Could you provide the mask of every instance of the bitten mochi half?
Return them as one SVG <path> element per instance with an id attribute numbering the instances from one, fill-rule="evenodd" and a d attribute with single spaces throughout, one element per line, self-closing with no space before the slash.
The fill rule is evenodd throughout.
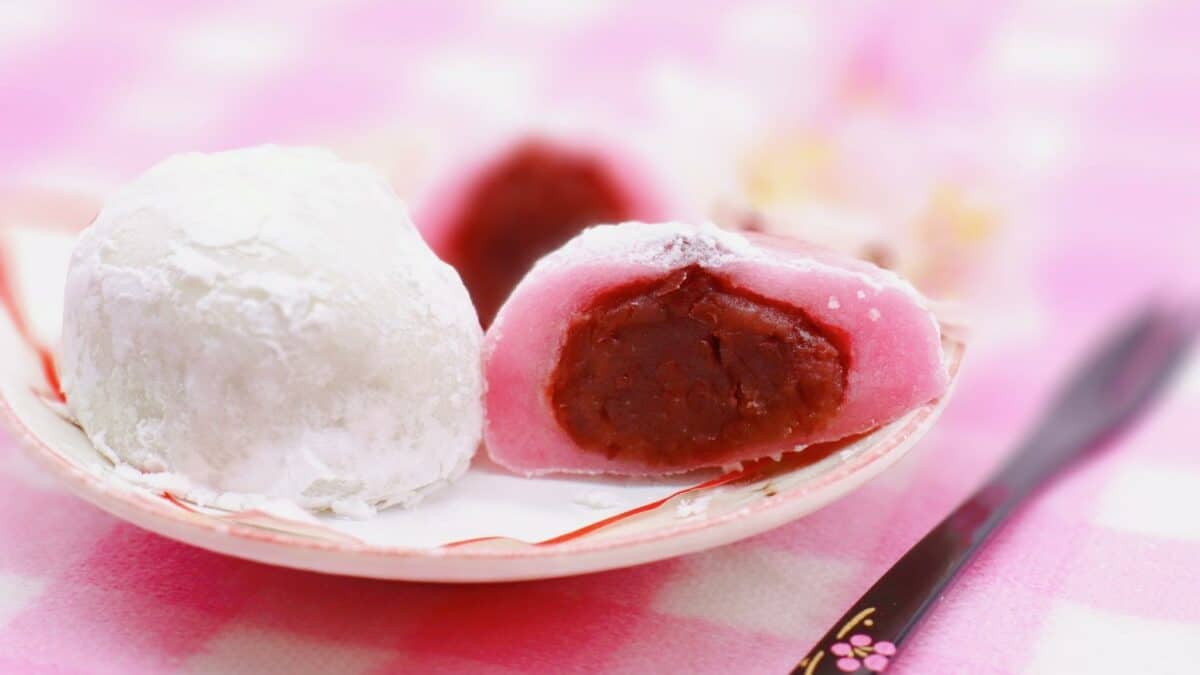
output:
<path id="1" fill-rule="evenodd" d="M 938 324 L 920 293 L 894 273 L 793 240 L 725 231 L 711 225 L 625 223 L 590 228 L 538 262 L 503 305 L 485 337 L 483 353 L 487 389 L 484 439 L 491 459 L 515 472 L 528 475 L 563 473 L 661 475 L 708 467 L 725 467 L 870 430 L 942 395 L 948 383 Z"/>

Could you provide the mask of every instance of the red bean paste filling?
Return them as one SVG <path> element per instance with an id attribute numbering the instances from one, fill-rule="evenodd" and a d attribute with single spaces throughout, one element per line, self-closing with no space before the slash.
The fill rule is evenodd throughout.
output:
<path id="1" fill-rule="evenodd" d="M 621 222 L 635 217 L 633 205 L 602 161 L 586 154 L 560 149 L 542 142 L 529 142 L 518 147 L 485 174 L 466 198 L 464 207 L 453 226 L 454 238 L 449 244 L 446 259 L 459 271 L 476 307 L 485 328 L 512 289 L 538 258 L 557 248 L 586 227 L 595 224 Z"/>
<path id="2" fill-rule="evenodd" d="M 733 450 L 781 444 L 823 428 L 837 412 L 845 394 L 847 367 L 842 338 L 816 324 L 800 309 L 750 293 L 695 265 L 654 280 L 640 281 L 601 294 L 571 325 L 548 391 L 559 424 L 582 449 L 666 467 L 720 459 Z"/>

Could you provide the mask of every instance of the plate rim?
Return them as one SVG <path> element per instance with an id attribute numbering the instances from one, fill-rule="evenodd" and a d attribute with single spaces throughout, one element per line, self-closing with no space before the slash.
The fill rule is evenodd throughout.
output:
<path id="1" fill-rule="evenodd" d="M 908 453 L 934 424 L 952 396 L 966 353 L 966 342 L 943 322 L 942 343 L 950 386 L 938 399 L 928 402 L 885 442 L 807 482 L 718 516 L 690 519 L 671 526 L 598 539 L 582 538 L 548 544 L 521 542 L 514 548 L 459 546 L 419 547 L 318 539 L 281 531 L 274 531 L 171 508 L 145 491 L 115 488 L 54 450 L 29 427 L 13 407 L 6 393 L 0 391 L 0 420 L 27 455 L 61 481 L 71 493 L 118 518 L 160 535 L 228 555 L 294 568 L 380 578 L 431 581 L 493 581 L 544 578 L 629 566 L 668 558 L 732 542 L 765 531 L 827 506 L 874 478 Z M 5 304 L 4 322 L 15 348 L 35 353 L 40 345 L 19 329 L 20 308 Z M 492 567 L 473 572 L 470 566 L 482 561 L 567 562 L 547 573 Z M 401 567 L 384 570 L 387 562 L 396 564 L 435 560 L 439 565 L 461 564 L 454 568 L 421 573 Z M 33 229 L 69 232 L 73 229 L 59 224 L 33 224 Z M 305 560 L 285 560 L 289 553 Z M 12 225 L 2 224 L 0 232 L 12 229 Z M 354 569 L 353 561 L 361 562 L 363 567 Z"/>

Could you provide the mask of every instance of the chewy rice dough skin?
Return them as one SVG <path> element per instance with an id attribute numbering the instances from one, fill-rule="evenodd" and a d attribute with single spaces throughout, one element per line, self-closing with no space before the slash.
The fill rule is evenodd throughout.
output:
<path id="1" fill-rule="evenodd" d="M 501 465 L 528 475 L 556 472 L 655 475 L 736 464 L 869 430 L 941 395 L 947 383 L 938 325 L 915 290 L 892 273 L 794 241 L 732 233 L 707 225 L 629 223 L 591 228 L 539 262 L 504 305 L 484 339 L 484 368 L 487 381 L 485 439 L 490 456 Z"/>
<path id="2" fill-rule="evenodd" d="M 592 151 L 534 138 L 514 146 L 487 165 L 445 191 L 428 214 L 422 214 L 419 226 L 438 255 L 458 270 L 471 295 L 483 326 L 487 326 L 509 293 L 536 260 L 591 225 L 648 217 L 648 209 L 614 162 Z"/>
<path id="3" fill-rule="evenodd" d="M 389 504 L 410 504 L 463 473 L 476 449 L 482 425 L 481 331 L 465 288 L 452 268 L 436 258 L 418 234 L 399 199 L 380 176 L 319 149 L 265 146 L 211 154 L 191 153 L 168 158 L 113 194 L 78 242 L 68 271 L 60 367 L 69 410 L 101 453 L 149 481 L 170 482 L 174 493 L 232 508 L 253 508 L 267 498 L 357 516 Z"/>

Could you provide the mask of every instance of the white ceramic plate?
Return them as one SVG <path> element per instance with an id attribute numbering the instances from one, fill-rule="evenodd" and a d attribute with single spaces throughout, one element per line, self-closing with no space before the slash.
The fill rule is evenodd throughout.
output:
<path id="1" fill-rule="evenodd" d="M 73 237 L 68 228 L 47 226 L 56 218 L 52 204 L 36 214 L 37 223 L 0 223 L 0 297 L 7 310 L 0 319 L 0 416 L 25 448 L 76 494 L 116 516 L 165 536 L 233 556 L 308 570 L 380 578 L 434 581 L 494 581 L 552 577 L 628 566 L 710 548 L 759 533 L 813 511 L 848 493 L 898 460 L 934 422 L 946 397 L 861 437 L 785 455 L 783 461 L 763 460 L 731 475 L 695 474 L 668 480 L 645 481 L 611 478 L 520 478 L 489 465 L 482 452 L 464 478 L 412 509 L 389 508 L 370 520 L 358 521 L 298 513 L 288 517 L 261 512 L 232 512 L 200 507 L 130 480 L 95 449 L 58 404 L 52 379 L 52 348 L 58 336 L 66 262 Z M 953 383 L 959 371 L 964 344 L 947 329 L 944 348 Z M 77 207 L 61 216 L 77 218 Z"/>

